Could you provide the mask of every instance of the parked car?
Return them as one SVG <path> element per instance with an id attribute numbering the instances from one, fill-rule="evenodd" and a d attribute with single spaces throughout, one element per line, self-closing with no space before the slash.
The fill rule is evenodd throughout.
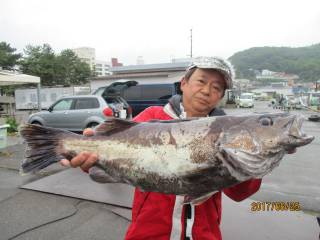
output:
<path id="1" fill-rule="evenodd" d="M 126 86 L 122 85 L 117 85 L 116 81 L 115 84 L 112 88 L 108 87 L 102 87 L 98 89 L 94 92 L 95 95 L 106 96 L 112 96 L 112 94 L 123 97 L 127 102 L 130 106 L 132 110 L 132 115 L 133 117 L 137 115 L 145 109 L 150 106 L 163 106 L 168 103 L 169 98 L 177 93 L 181 93 L 180 86 L 180 82 L 172 83 L 147 84 L 139 84 L 135 81 L 129 81 Z"/>
<path id="2" fill-rule="evenodd" d="M 254 94 L 252 93 L 242 93 L 237 101 L 237 106 L 241 108 L 242 107 L 248 107 L 253 108 L 254 106 Z"/>
<path id="3" fill-rule="evenodd" d="M 117 117 L 129 119 L 132 117 L 128 103 L 121 97 L 117 96 L 105 98 L 95 95 L 83 95 L 79 96 L 64 97 L 58 100 L 46 110 L 29 115 L 28 123 L 64 129 L 72 131 L 81 131 L 88 127 L 93 127 L 105 121 L 106 117 Z"/>

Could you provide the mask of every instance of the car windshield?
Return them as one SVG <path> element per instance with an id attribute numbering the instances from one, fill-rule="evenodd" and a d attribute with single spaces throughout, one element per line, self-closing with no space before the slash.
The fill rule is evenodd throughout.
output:
<path id="1" fill-rule="evenodd" d="M 241 94 L 240 99 L 252 99 L 252 96 L 250 95 L 242 95 Z"/>

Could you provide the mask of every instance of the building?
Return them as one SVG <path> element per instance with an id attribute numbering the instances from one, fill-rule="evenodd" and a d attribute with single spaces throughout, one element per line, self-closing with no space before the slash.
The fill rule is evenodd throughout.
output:
<path id="1" fill-rule="evenodd" d="M 178 62 L 174 63 L 170 63 L 150 64 L 137 65 L 123 66 L 111 67 L 110 71 L 112 74 L 108 76 L 98 77 L 92 78 L 90 82 L 92 92 L 100 87 L 109 85 L 114 82 L 120 80 L 133 80 L 139 83 L 149 84 L 164 83 L 172 83 L 180 81 L 183 76 L 184 76 L 186 69 L 190 64 L 190 62 Z"/>
<path id="2" fill-rule="evenodd" d="M 299 78 L 299 76 L 294 74 L 290 74 L 283 72 L 276 72 L 270 71 L 266 69 L 265 69 L 261 71 L 261 74 L 256 75 L 256 78 L 259 79 L 268 79 L 272 80 L 287 81 L 289 86 L 294 84 L 294 80 L 298 80 Z"/>
<path id="3" fill-rule="evenodd" d="M 234 88 L 240 93 L 244 91 L 244 92 L 248 91 L 253 88 L 252 83 L 249 79 L 234 79 L 233 84 Z"/>
<path id="4" fill-rule="evenodd" d="M 268 96 L 269 98 L 273 98 L 276 94 L 280 94 L 285 96 L 294 94 L 293 93 L 293 91 L 291 87 L 276 88 L 270 87 L 264 87 L 260 88 L 252 90 L 253 93 L 260 94 L 264 94 Z"/>
<path id="5" fill-rule="evenodd" d="M 123 66 L 123 64 L 117 61 L 119 60 L 116 58 L 111 58 L 111 63 L 112 67 L 118 67 Z"/>
<path id="6" fill-rule="evenodd" d="M 110 71 L 109 71 L 111 63 L 106 61 L 101 60 L 97 60 L 96 57 L 95 49 L 90 47 L 82 47 L 73 49 L 72 50 L 80 59 L 88 64 L 93 72 L 94 71 L 97 76 L 103 76 L 110 75 Z M 116 61 L 117 62 L 119 66 L 123 64 L 119 63 L 117 58 L 112 58 L 112 61 Z"/>
<path id="7" fill-rule="evenodd" d="M 97 60 L 95 62 L 95 72 L 97 76 L 106 76 L 111 74 L 110 71 L 110 63 L 105 61 Z"/>
<path id="8" fill-rule="evenodd" d="M 95 53 L 95 49 L 90 47 L 79 47 L 81 48 L 76 48 L 71 50 L 83 61 L 90 65 L 91 70 L 93 70 L 95 66 L 96 57 Z"/>

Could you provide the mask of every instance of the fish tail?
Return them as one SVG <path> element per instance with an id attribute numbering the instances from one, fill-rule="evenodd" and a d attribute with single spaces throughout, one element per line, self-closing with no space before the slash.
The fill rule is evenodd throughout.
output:
<path id="1" fill-rule="evenodd" d="M 36 172 L 52 164 L 57 162 L 67 157 L 63 153 L 61 145 L 62 145 L 62 140 L 67 136 L 77 135 L 75 134 L 64 130 L 58 129 L 45 127 L 37 125 L 30 124 L 26 124 L 20 128 L 20 134 L 27 144 L 27 148 L 25 152 L 25 158 L 21 164 L 20 173 L 25 174 L 32 172 Z"/>

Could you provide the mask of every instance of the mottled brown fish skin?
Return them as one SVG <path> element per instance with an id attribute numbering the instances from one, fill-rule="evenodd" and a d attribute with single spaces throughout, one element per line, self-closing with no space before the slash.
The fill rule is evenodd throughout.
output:
<path id="1" fill-rule="evenodd" d="M 39 170 L 63 158 L 71 159 L 82 151 L 90 151 L 99 155 L 99 160 L 90 172 L 92 179 L 101 182 L 122 182 L 138 187 L 143 190 L 170 194 L 196 196 L 203 196 L 211 192 L 228 187 L 251 178 L 262 177 L 276 167 L 288 149 L 305 145 L 312 141 L 313 137 L 305 135 L 301 130 L 302 121 L 297 116 L 286 114 L 263 114 L 259 115 L 208 117 L 209 118 L 137 123 L 116 119 L 112 119 L 97 127 L 95 136 L 87 137 L 74 134 L 61 130 L 29 125 L 22 128 L 21 133 L 30 148 L 26 153 L 26 158 L 22 164 L 22 172 L 26 173 Z"/>

